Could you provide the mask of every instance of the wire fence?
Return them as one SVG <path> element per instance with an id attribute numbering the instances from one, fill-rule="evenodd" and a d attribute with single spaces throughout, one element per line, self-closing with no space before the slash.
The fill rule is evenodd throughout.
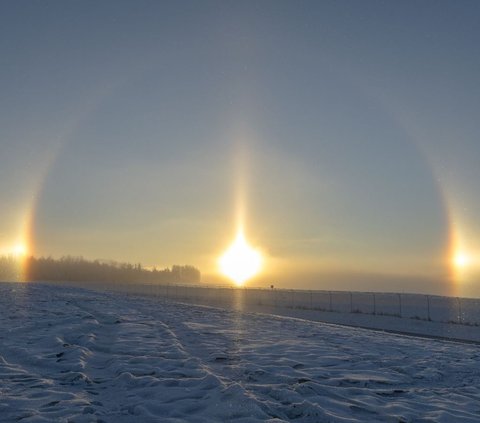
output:
<path id="1" fill-rule="evenodd" d="M 340 291 L 317 291 L 251 288 L 216 287 L 183 285 L 150 285 L 128 284 L 109 284 L 101 287 L 105 289 L 138 295 L 145 295 L 157 299 L 170 300 L 205 305 L 212 305 L 241 310 L 253 307 L 269 311 L 277 309 L 292 309 L 307 310 L 336 313 L 353 313 L 415 319 L 427 321 L 442 322 L 476 326 L 480 326 L 480 299 L 451 297 L 417 294 Z M 89 286 L 95 288 L 99 286 Z"/>

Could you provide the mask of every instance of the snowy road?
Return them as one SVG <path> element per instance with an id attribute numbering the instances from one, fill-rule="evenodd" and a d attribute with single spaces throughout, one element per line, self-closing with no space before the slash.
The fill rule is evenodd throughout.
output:
<path id="1" fill-rule="evenodd" d="M 331 422 L 480 422 L 480 346 L 409 337 L 286 318 L 228 311 L 215 308 L 155 301 L 143 298 L 42 285 L 8 284 L 0 283 L 0 421 L 43 422 L 171 422 L 188 421 L 197 422 L 228 421 L 243 422 L 266 421 Z"/>

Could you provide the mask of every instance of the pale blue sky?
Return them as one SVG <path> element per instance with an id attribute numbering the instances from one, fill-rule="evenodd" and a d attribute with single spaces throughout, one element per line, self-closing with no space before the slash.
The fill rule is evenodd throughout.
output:
<path id="1" fill-rule="evenodd" d="M 33 211 L 33 251 L 38 255 L 78 255 L 164 266 L 187 263 L 197 266 L 214 281 L 215 259 L 234 236 L 237 168 L 246 168 L 247 238 L 267 254 L 270 266 L 256 283 L 295 287 L 335 288 L 338 281 L 385 277 L 385 290 L 402 290 L 412 279 L 438 281 L 438 285 L 425 283 L 425 291 L 446 292 L 445 280 L 454 277 L 465 293 L 480 292 L 473 278 L 479 233 L 480 127 L 477 114 L 480 109 L 479 3 L 475 1 L 313 1 L 203 2 L 115 1 L 3 1 L 0 6 L 0 194 L 3 202 L 0 241 L 5 251 L 20 235 L 26 211 Z M 456 274 L 445 260 L 453 246 L 471 255 L 471 268 Z"/>

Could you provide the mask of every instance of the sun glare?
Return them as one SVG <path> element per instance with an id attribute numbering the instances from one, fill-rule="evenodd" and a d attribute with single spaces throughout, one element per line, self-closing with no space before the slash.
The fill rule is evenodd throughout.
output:
<path id="1" fill-rule="evenodd" d="M 17 257 L 22 257 L 26 255 L 27 254 L 27 250 L 24 244 L 16 244 L 12 249 L 12 254 Z"/>
<path id="2" fill-rule="evenodd" d="M 262 259 L 260 252 L 252 248 L 245 239 L 243 232 L 240 229 L 233 243 L 219 259 L 219 264 L 221 272 L 226 276 L 233 280 L 237 285 L 241 286 L 249 279 L 258 273 L 261 267 Z"/>
<path id="3" fill-rule="evenodd" d="M 454 259 L 454 263 L 457 267 L 462 268 L 463 268 L 469 265 L 471 261 L 470 257 L 465 253 L 463 252 L 459 252 L 455 255 Z"/>

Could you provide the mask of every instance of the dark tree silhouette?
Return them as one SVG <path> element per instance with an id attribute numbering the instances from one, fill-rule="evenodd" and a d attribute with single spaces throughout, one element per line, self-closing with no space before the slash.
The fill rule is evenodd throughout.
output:
<path id="1" fill-rule="evenodd" d="M 50 257 L 31 257 L 20 259 L 10 256 L 1 256 L 0 261 L 0 280 L 7 281 L 23 280 L 28 281 L 50 281 L 107 282 L 165 284 L 169 283 L 188 284 L 198 284 L 201 279 L 200 271 L 194 267 L 189 265 L 180 266 L 176 265 L 169 269 L 158 270 L 154 268 L 150 270 L 144 268 L 139 264 L 133 265 L 129 263 L 106 262 L 97 260 L 89 261 L 81 257 L 65 256 L 57 260 Z"/>

